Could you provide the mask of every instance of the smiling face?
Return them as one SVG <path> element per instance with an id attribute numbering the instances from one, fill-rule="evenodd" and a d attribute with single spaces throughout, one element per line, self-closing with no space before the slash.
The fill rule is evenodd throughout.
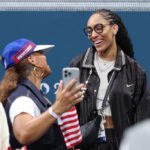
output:
<path id="1" fill-rule="evenodd" d="M 93 14 L 89 19 L 87 25 L 88 28 L 93 29 L 91 34 L 89 36 L 88 34 L 88 39 L 92 42 L 98 52 L 110 51 L 114 49 L 116 49 L 116 41 L 115 36 L 118 30 L 118 26 L 119 25 L 115 24 L 110 25 L 110 22 L 102 17 L 101 15 L 96 13 L 97 14 Z M 103 29 L 101 33 L 97 32 L 101 30 L 100 27 L 101 26 L 98 26 L 98 24 L 102 24 L 100 25 L 103 26 Z M 98 27 L 97 29 L 97 25 Z"/>

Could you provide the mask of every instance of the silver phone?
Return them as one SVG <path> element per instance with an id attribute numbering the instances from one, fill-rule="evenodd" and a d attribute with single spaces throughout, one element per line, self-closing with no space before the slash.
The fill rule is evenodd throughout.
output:
<path id="1" fill-rule="evenodd" d="M 77 78 L 79 79 L 80 73 L 78 68 L 74 67 L 65 67 L 67 68 L 63 68 L 62 72 L 63 84 L 63 88 L 67 87 L 66 86 L 72 79 Z M 76 86 L 80 83 L 79 80 L 72 86 L 72 88 Z"/>

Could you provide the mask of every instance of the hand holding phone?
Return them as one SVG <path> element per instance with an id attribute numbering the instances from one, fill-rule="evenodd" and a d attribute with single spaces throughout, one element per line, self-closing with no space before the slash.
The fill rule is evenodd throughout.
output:
<path id="1" fill-rule="evenodd" d="M 79 69 L 75 67 L 65 67 L 67 68 L 63 68 L 62 72 L 63 84 L 63 88 L 65 88 L 68 83 L 72 80 L 76 78 L 80 79 L 79 78 L 79 74 L 80 76 Z M 73 88 L 79 84 L 79 80 L 71 87 Z"/>
<path id="2" fill-rule="evenodd" d="M 72 108 L 72 107 L 83 100 L 83 92 L 81 90 L 85 85 L 81 83 L 80 85 L 79 82 L 79 74 L 80 76 L 79 69 L 77 68 L 71 68 L 67 67 L 69 68 L 63 68 L 62 72 L 62 76 L 63 82 L 61 81 L 58 88 L 56 95 L 56 100 L 53 106 L 53 110 L 56 114 L 60 115 L 65 112 Z M 78 78 L 78 80 L 76 79 L 74 78 Z M 77 88 L 72 88 L 75 87 Z"/>

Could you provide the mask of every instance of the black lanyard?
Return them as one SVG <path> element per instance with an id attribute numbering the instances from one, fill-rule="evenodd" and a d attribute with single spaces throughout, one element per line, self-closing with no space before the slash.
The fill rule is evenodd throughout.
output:
<path id="1" fill-rule="evenodd" d="M 103 115 L 104 110 L 106 106 L 106 102 L 108 101 L 108 96 L 112 87 L 114 79 L 115 79 L 116 75 L 116 71 L 114 70 L 111 77 L 106 91 L 105 96 L 103 100 L 103 101 L 100 111 L 101 115 Z"/>
<path id="2" fill-rule="evenodd" d="M 105 96 L 103 100 L 102 106 L 100 110 L 101 115 L 103 115 L 104 110 L 106 106 L 106 103 L 108 99 L 108 96 L 112 87 L 114 79 L 115 79 L 116 75 L 116 71 L 114 70 L 111 77 L 106 91 Z M 91 76 L 92 72 L 92 69 L 90 69 L 88 78 L 87 79 L 85 82 L 85 87 L 81 89 L 85 92 L 87 89 L 87 85 Z"/>

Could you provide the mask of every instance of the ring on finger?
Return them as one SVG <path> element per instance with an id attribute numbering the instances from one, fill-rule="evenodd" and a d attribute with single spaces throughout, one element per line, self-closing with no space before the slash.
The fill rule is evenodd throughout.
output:
<path id="1" fill-rule="evenodd" d="M 74 94 L 74 97 L 77 98 L 78 98 L 78 94 Z"/>

